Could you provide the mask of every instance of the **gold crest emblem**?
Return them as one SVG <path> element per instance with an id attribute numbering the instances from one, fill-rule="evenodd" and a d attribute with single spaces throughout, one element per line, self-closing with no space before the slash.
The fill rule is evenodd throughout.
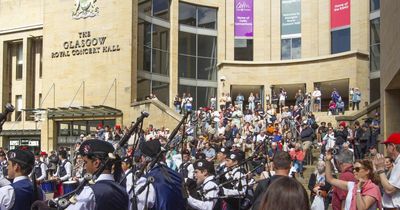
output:
<path id="1" fill-rule="evenodd" d="M 99 14 L 99 9 L 96 4 L 97 0 L 75 0 L 74 9 L 72 12 L 72 16 L 74 19 L 78 19 L 90 17 L 93 17 Z"/>

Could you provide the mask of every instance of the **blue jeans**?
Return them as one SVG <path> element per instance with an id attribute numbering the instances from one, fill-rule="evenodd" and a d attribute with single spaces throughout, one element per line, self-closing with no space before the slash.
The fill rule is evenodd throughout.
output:
<path id="1" fill-rule="evenodd" d="M 303 169 L 303 161 L 295 160 L 294 160 L 294 166 L 296 169 L 297 173 L 302 173 Z"/>

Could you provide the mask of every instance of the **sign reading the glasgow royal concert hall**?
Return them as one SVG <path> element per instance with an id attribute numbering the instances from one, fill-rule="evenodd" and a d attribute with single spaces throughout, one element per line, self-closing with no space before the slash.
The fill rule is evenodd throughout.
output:
<path id="1" fill-rule="evenodd" d="M 99 9 L 96 4 L 97 0 L 75 0 L 74 8 L 72 12 L 72 16 L 74 19 L 78 19 L 92 17 L 98 15 L 99 11 Z"/>
<path id="2" fill-rule="evenodd" d="M 301 0 L 281 0 L 281 35 L 296 34 L 302 33 L 301 32 Z"/>
<path id="3" fill-rule="evenodd" d="M 334 28 L 342 27 L 350 25 L 350 0 L 331 0 L 331 29 L 336 29 Z"/>
<path id="4" fill-rule="evenodd" d="M 253 36 L 253 0 L 235 0 L 235 12 L 234 17 L 235 23 L 234 21 L 235 31 L 235 37 L 252 38 Z"/>
<path id="5" fill-rule="evenodd" d="M 77 33 L 77 39 L 73 40 L 66 40 L 60 44 L 60 50 L 51 52 L 51 58 L 58 58 L 88 55 L 117 52 L 121 50 L 119 44 L 108 44 L 107 36 L 93 36 L 91 31 L 81 32 Z"/>

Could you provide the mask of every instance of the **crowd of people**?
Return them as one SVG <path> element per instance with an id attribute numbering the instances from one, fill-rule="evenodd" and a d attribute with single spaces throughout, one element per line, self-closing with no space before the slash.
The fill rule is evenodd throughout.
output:
<path id="1" fill-rule="evenodd" d="M 378 153 L 378 137 L 380 130 L 379 114 L 361 123 L 357 121 L 350 125 L 342 121 L 336 128 L 332 123 L 318 122 L 312 112 L 299 103 L 292 106 L 283 106 L 280 114 L 272 104 L 268 104 L 265 111 L 258 100 L 258 95 L 254 94 L 254 105 L 244 106 L 236 102 L 227 102 L 218 108 L 215 99 L 213 105 L 193 111 L 186 104 L 194 102 L 188 93 L 185 104 L 180 103 L 176 108 L 185 115 L 181 125 L 171 129 L 164 127 L 156 128 L 150 124 L 138 133 L 138 126 L 133 135 L 128 136 L 132 128 L 127 127 L 123 129 L 118 125 L 113 127 L 99 125 L 96 132 L 89 135 L 82 134 L 72 149 L 61 147 L 55 151 L 33 154 L 26 150 L 19 149 L 0 152 L 1 175 L 0 203 L 4 209 L 28 209 L 32 206 L 38 209 L 54 209 L 58 200 L 78 188 L 79 184 L 90 178 L 96 180 L 77 192 L 76 201 L 69 203 L 68 209 L 172 209 L 297 209 L 302 210 L 313 209 L 327 209 L 330 204 L 333 210 L 376 209 L 398 209 L 400 205 L 400 134 L 394 134 L 385 141 L 388 156 L 384 157 Z M 315 165 L 315 169 L 308 181 L 309 196 L 305 188 L 300 181 L 305 181 L 304 173 L 305 166 L 314 164 L 313 154 L 316 150 L 320 156 Z M 29 179 L 33 181 L 22 186 L 13 184 Z M 22 194 L 18 187 L 25 187 L 30 193 Z M 120 145 L 121 140 L 128 139 L 132 144 Z M 43 201 L 45 196 L 49 199 L 49 194 L 53 197 L 51 201 Z M 85 175 L 91 173 L 94 177 Z"/>

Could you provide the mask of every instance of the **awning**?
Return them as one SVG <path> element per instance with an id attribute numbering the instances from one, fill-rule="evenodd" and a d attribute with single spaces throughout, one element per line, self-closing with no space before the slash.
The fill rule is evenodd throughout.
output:
<path id="1" fill-rule="evenodd" d="M 41 132 L 41 131 L 37 129 L 38 130 L 30 130 L 27 129 L 23 130 L 4 130 L 2 131 L 0 136 L 40 136 Z"/>
<path id="2" fill-rule="evenodd" d="M 99 106 L 95 106 L 87 107 L 89 106 L 71 107 L 60 107 L 56 108 L 40 109 L 25 110 L 25 111 L 38 112 L 46 112 L 47 114 L 47 118 L 50 119 L 58 118 L 79 117 L 105 117 L 122 116 L 122 112 L 121 110 L 106 106 L 102 105 L 97 105 Z"/>

